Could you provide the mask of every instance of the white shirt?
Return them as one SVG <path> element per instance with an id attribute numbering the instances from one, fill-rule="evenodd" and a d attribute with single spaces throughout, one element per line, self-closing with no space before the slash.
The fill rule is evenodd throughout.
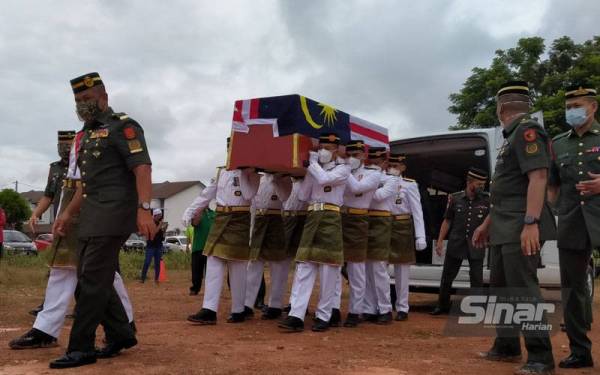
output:
<path id="1" fill-rule="evenodd" d="M 344 161 L 338 158 L 338 162 L 331 162 L 322 166 L 317 162 L 311 161 L 307 170 L 307 173 L 300 190 L 299 198 L 310 203 L 327 203 L 339 206 L 343 205 L 343 197 L 347 179 L 350 174 L 350 167 L 342 162 Z"/>
<path id="2" fill-rule="evenodd" d="M 385 173 L 382 173 L 378 187 L 374 194 L 371 202 L 370 209 L 375 210 L 387 211 L 391 212 L 395 203 L 395 194 L 399 191 L 400 177 L 389 175 Z"/>
<path id="3" fill-rule="evenodd" d="M 184 213 L 183 218 L 184 223 L 189 223 L 194 215 L 194 213 L 207 207 L 211 200 L 216 199 L 217 205 L 222 206 L 249 206 L 252 199 L 257 192 L 259 180 L 257 175 L 249 169 L 240 170 L 238 169 L 229 171 L 224 168 L 219 168 L 216 177 L 212 179 L 210 183 L 191 204 Z"/>
<path id="4" fill-rule="evenodd" d="M 260 179 L 260 183 L 257 192 L 252 201 L 253 208 L 258 209 L 282 209 L 282 202 L 280 197 L 276 188 L 276 182 L 274 176 L 271 174 L 264 174 Z"/>
<path id="5" fill-rule="evenodd" d="M 285 200 L 283 204 L 283 209 L 287 211 L 303 211 L 307 209 L 307 202 L 300 199 L 299 196 L 302 185 L 303 180 L 297 179 L 292 182 L 291 191 Z"/>
<path id="6" fill-rule="evenodd" d="M 79 180 L 81 179 L 81 177 L 79 169 L 77 163 L 77 155 L 76 144 L 77 136 L 76 136 L 72 143 L 72 144 L 69 156 L 69 165 L 67 171 L 66 178 L 70 179 Z"/>
<path id="7" fill-rule="evenodd" d="M 370 206 L 372 198 L 378 187 L 381 177 L 381 169 L 377 166 L 371 166 L 367 168 L 362 166 L 353 171 L 352 171 L 348 178 L 344 195 L 344 205 L 349 208 L 368 209 Z"/>
<path id="8" fill-rule="evenodd" d="M 415 238 L 425 238 L 425 234 L 423 214 L 418 184 L 414 181 L 401 178 L 399 186 L 394 197 L 394 201 L 395 203 L 392 208 L 392 214 L 397 215 L 410 214 L 412 215 L 415 229 Z"/>

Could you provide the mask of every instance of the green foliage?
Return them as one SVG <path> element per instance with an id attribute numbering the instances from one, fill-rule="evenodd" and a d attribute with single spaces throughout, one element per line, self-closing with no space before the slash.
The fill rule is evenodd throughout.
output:
<path id="1" fill-rule="evenodd" d="M 449 95 L 452 105 L 447 109 L 457 116 L 457 123 L 449 128 L 452 130 L 494 127 L 499 125 L 495 112 L 496 108 L 495 97 L 496 92 L 505 81 L 513 79 L 521 79 L 529 82 L 533 104 L 533 112 L 543 109 L 545 125 L 549 132 L 553 136 L 568 129 L 564 119 L 564 88 L 570 84 L 581 82 L 588 82 L 595 88 L 600 88 L 600 37 L 596 36 L 581 44 L 577 44 L 568 37 L 564 36 L 555 40 L 547 51 L 543 39 L 539 37 L 523 38 L 519 40 L 516 47 L 505 50 L 497 50 L 489 68 L 473 68 L 471 76 L 467 78 L 460 92 Z"/>
<path id="2" fill-rule="evenodd" d="M 0 192 L 0 207 L 2 207 L 5 212 L 8 226 L 15 225 L 16 229 L 20 230 L 22 223 L 30 217 L 32 212 L 31 211 L 29 203 L 17 192 L 11 189 L 5 189 Z"/>

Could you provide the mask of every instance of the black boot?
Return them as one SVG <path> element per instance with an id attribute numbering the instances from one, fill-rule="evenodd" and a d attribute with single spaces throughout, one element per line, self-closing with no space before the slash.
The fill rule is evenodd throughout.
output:
<path id="1" fill-rule="evenodd" d="M 312 331 L 317 332 L 323 332 L 328 330 L 330 326 L 329 323 L 330 322 L 327 322 L 318 318 L 316 318 L 312 328 Z"/>
<path id="2" fill-rule="evenodd" d="M 444 315 L 448 314 L 449 313 L 449 309 L 443 308 L 439 307 L 434 308 L 429 314 L 433 316 Z"/>
<path id="3" fill-rule="evenodd" d="M 571 354 L 571 355 L 559 362 L 559 368 L 580 368 L 593 367 L 593 360 L 591 355 L 579 355 Z"/>
<path id="4" fill-rule="evenodd" d="M 261 319 L 266 320 L 274 320 L 278 318 L 282 315 L 282 309 L 269 307 L 262 315 Z"/>
<path id="5" fill-rule="evenodd" d="M 227 323 L 241 323 L 245 321 L 246 319 L 246 312 L 244 311 L 245 312 L 235 313 L 231 313 L 227 320 Z"/>
<path id="6" fill-rule="evenodd" d="M 376 324 L 382 325 L 386 325 L 391 323 L 392 321 L 392 312 L 390 312 L 383 314 L 379 314 L 377 318 Z"/>
<path id="7" fill-rule="evenodd" d="M 217 316 L 215 311 L 208 309 L 202 308 L 198 313 L 188 316 L 187 320 L 193 323 L 201 325 L 212 325 L 216 324 L 217 320 Z"/>
<path id="8" fill-rule="evenodd" d="M 62 357 L 50 362 L 49 367 L 53 369 L 59 369 L 77 367 L 91 364 L 96 363 L 96 352 L 81 352 L 75 351 L 67 353 Z"/>
<path id="9" fill-rule="evenodd" d="M 254 317 L 254 311 L 251 307 L 245 306 L 244 309 L 243 313 L 242 313 L 246 319 L 250 319 Z"/>
<path id="10" fill-rule="evenodd" d="M 101 359 L 114 357 L 120 354 L 121 350 L 130 348 L 138 344 L 136 338 L 131 338 L 125 340 L 109 343 L 103 348 L 96 350 L 96 357 Z"/>
<path id="11" fill-rule="evenodd" d="M 286 330 L 292 332 L 300 332 L 304 330 L 304 322 L 300 319 L 296 317 L 292 316 L 288 316 L 282 322 L 278 324 L 278 327 Z"/>
<path id="12" fill-rule="evenodd" d="M 396 321 L 406 321 L 408 318 L 408 314 L 407 312 L 399 311 L 398 313 L 397 311 Z"/>
<path id="13" fill-rule="evenodd" d="M 554 374 L 554 364 L 547 364 L 536 362 L 528 362 L 519 369 L 514 372 L 515 375 L 550 375 Z"/>
<path id="14" fill-rule="evenodd" d="M 54 347 L 58 346 L 57 339 L 37 329 L 34 328 L 29 331 L 23 335 L 9 342 L 9 347 L 12 349 L 26 349 L 45 348 Z"/>
<path id="15" fill-rule="evenodd" d="M 376 314 L 375 314 L 366 313 L 362 314 L 362 319 L 367 322 L 376 323 L 378 319 L 378 315 Z"/>
<path id="16" fill-rule="evenodd" d="M 341 313 L 339 309 L 335 308 L 333 310 L 332 308 L 331 318 L 330 316 L 329 325 L 331 327 L 340 327 L 341 325 Z"/>
<path id="17" fill-rule="evenodd" d="M 491 361 L 506 362 L 517 363 L 521 361 L 522 356 L 520 352 L 512 353 L 504 353 L 500 352 L 493 348 L 490 351 L 477 353 L 480 358 Z"/>
<path id="18" fill-rule="evenodd" d="M 346 320 L 344 323 L 344 327 L 353 328 L 357 326 L 360 322 L 360 316 L 357 314 L 348 313 L 347 316 Z"/>

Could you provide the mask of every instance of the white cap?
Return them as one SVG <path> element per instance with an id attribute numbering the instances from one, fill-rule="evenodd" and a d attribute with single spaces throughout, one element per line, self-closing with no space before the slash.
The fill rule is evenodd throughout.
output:
<path id="1" fill-rule="evenodd" d="M 153 209 L 153 216 L 162 215 L 162 213 L 161 209 L 155 208 L 157 209 Z"/>

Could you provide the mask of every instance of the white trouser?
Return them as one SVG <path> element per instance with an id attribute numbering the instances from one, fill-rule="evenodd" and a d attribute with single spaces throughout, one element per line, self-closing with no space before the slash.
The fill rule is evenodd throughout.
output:
<path id="1" fill-rule="evenodd" d="M 316 317 L 326 322 L 330 321 L 336 290 L 337 278 L 342 267 L 311 262 L 297 262 L 292 290 L 291 301 L 291 310 L 289 315 L 304 320 L 307 309 L 314 284 L 318 272 L 320 277 L 320 288 L 319 299 L 316 313 Z"/>
<path id="2" fill-rule="evenodd" d="M 409 278 L 410 264 L 395 264 L 394 267 L 395 287 L 396 293 L 396 311 L 400 312 L 400 311 L 408 313 L 409 309 Z"/>
<path id="3" fill-rule="evenodd" d="M 226 260 L 213 256 L 208 256 L 206 268 L 205 287 L 205 291 L 203 303 L 203 308 L 217 312 L 225 275 L 226 265 L 229 271 L 229 278 L 232 304 L 231 309 L 231 313 L 240 313 L 244 311 L 244 303 L 246 288 L 247 261 L 242 261 Z"/>
<path id="4" fill-rule="evenodd" d="M 383 261 L 367 261 L 365 265 L 366 271 L 366 291 L 364 301 L 364 312 L 371 314 L 385 314 L 392 311 L 390 291 L 390 280 L 389 275 L 387 272 L 387 263 Z"/>
<path id="5" fill-rule="evenodd" d="M 283 296 L 286 290 L 291 258 L 280 261 L 269 261 L 270 279 L 270 288 L 268 306 L 274 308 L 283 308 Z M 245 298 L 245 305 L 249 307 L 253 306 L 256 300 L 261 284 L 264 267 L 264 261 L 258 260 L 248 262 L 246 293 Z"/>
<path id="6" fill-rule="evenodd" d="M 365 262 L 356 263 L 358 262 L 347 262 L 346 267 L 348 275 L 350 293 L 349 294 L 349 313 L 354 314 L 362 314 L 364 309 L 364 304 L 366 285 L 366 279 Z"/>
<path id="7" fill-rule="evenodd" d="M 341 302 L 343 278 L 341 271 L 337 276 L 336 280 L 335 291 L 334 299 L 332 304 L 332 308 L 337 309 L 339 310 L 341 306 Z"/>
<path id="8" fill-rule="evenodd" d="M 69 306 L 74 294 L 77 284 L 77 270 L 74 268 L 51 268 L 45 294 L 43 310 L 37 314 L 33 327 L 53 337 L 58 338 L 62 329 Z M 113 285 L 120 298 L 128 318 L 129 322 L 133 321 L 133 312 L 131 303 L 122 279 L 118 273 L 115 273 L 115 279 Z"/>

